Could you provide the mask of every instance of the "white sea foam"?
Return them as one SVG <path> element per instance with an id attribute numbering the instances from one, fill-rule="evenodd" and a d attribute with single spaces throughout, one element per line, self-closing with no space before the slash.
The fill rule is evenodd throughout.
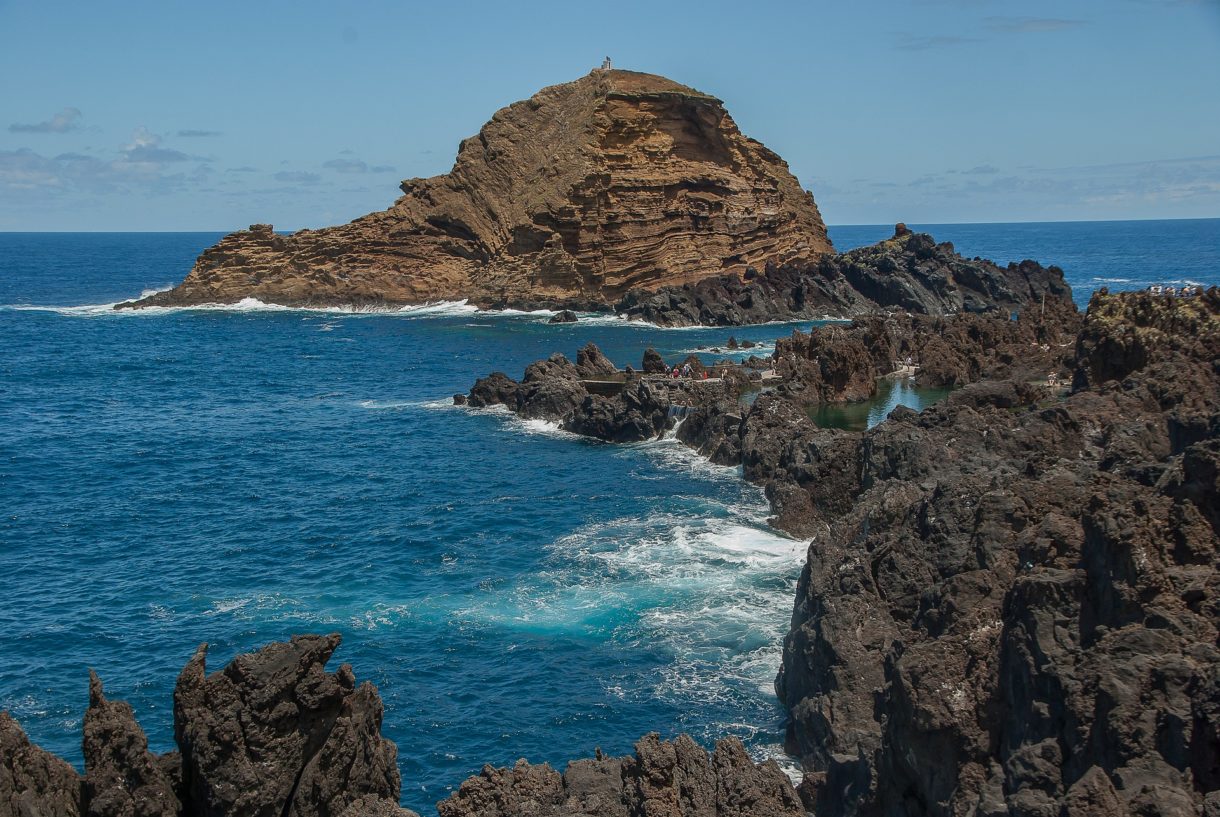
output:
<path id="1" fill-rule="evenodd" d="M 415 408 L 422 408 L 431 410 L 448 409 L 455 408 L 451 397 L 432 400 L 376 400 L 372 399 L 360 401 L 358 405 L 362 408 L 373 410 L 397 410 Z"/>
<path id="2" fill-rule="evenodd" d="M 747 348 L 730 349 L 722 345 L 697 347 L 678 350 L 677 354 L 698 354 L 731 357 L 737 356 L 746 357 L 753 355 L 762 357 L 772 354 L 776 348 L 774 342 L 757 342 L 753 347 Z"/>

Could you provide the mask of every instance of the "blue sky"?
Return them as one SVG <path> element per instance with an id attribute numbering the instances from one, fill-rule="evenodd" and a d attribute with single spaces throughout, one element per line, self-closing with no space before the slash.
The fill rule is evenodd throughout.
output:
<path id="1" fill-rule="evenodd" d="M 659 73 L 722 98 L 744 132 L 782 154 L 832 224 L 1203 217 L 1220 217 L 1220 0 L 1093 0 L 1013 3 L 994 0 L 910 0 L 906 2 L 462 2 L 72 2 L 0 2 L 0 230 L 227 230 L 263 221 L 283 230 L 340 223 L 393 203 L 400 179 L 447 172 L 462 138 L 473 135 L 495 110 L 548 85 L 583 76 L 608 53 L 619 67 Z"/>

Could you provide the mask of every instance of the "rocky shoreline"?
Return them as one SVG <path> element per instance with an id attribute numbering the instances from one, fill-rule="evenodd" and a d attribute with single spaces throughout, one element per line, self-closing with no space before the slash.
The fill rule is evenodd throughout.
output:
<path id="1" fill-rule="evenodd" d="M 174 732 L 178 750 L 157 756 L 149 751 L 145 735 L 127 702 L 107 700 L 100 679 L 91 672 L 83 738 L 84 776 L 61 759 L 33 745 L 10 715 L 0 712 L 0 817 L 419 817 L 399 804 L 401 784 L 395 744 L 381 736 L 382 702 L 371 682 L 357 684 L 350 664 L 328 673 L 324 668 L 340 643 L 339 634 L 298 636 L 237 657 L 218 672 L 206 672 L 207 644 L 201 645 L 180 674 L 174 693 Z M 486 767 L 437 805 L 440 817 L 514 817 L 518 815 L 616 817 L 648 814 L 693 817 L 800 817 L 805 813 L 795 788 L 775 762 L 753 763 L 736 737 L 719 741 L 711 755 L 683 734 L 670 743 L 651 733 L 637 743 L 634 757 L 573 760 L 564 772 L 520 761 L 510 770 Z"/>
<path id="2" fill-rule="evenodd" d="M 571 361 L 559 354 L 530 365 L 520 383 L 496 372 L 455 400 L 474 406 L 503 405 L 525 417 L 554 419 L 569 431 L 617 443 L 652 438 L 668 431 L 715 462 L 741 466 L 744 478 L 764 487 L 778 528 L 810 540 L 775 689 L 788 714 L 786 749 L 799 759 L 805 776 L 795 789 L 774 763 L 754 764 L 736 740 L 721 741 L 710 755 L 684 736 L 670 742 L 646 735 L 632 757 L 573 761 L 564 772 L 520 762 L 511 769 L 485 768 L 437 807 L 442 817 L 561 815 L 831 815 L 1218 815 L 1220 807 L 1220 289 L 1188 297 L 1099 291 L 1081 317 L 1065 293 L 1028 303 L 1015 320 L 1005 312 L 875 315 L 779 340 L 771 359 L 706 367 L 696 359 L 680 378 L 650 349 L 638 370 L 620 370 L 590 343 Z M 381 698 L 347 666 L 325 672 L 339 637 L 295 636 L 208 673 L 204 645 L 181 673 L 174 696 L 175 752 L 154 756 L 129 706 L 106 698 L 100 679 L 92 677 L 83 738 L 85 774 L 31 744 L 11 716 L 0 714 L 0 817 L 145 815 L 403 817 L 395 746 L 381 736 Z M 863 433 L 817 427 L 810 407 L 867 398 L 881 377 L 908 364 L 929 382 L 957 388 L 943 401 L 919 413 L 902 407 Z"/>
<path id="3" fill-rule="evenodd" d="M 566 430 L 613 442 L 645 439 L 672 429 L 682 408 L 676 437 L 719 464 L 741 465 L 744 478 L 765 487 L 777 528 L 812 539 L 775 688 L 789 713 L 787 749 L 803 761 L 803 803 L 819 815 L 926 814 L 1220 814 L 1220 560 L 1220 291 L 1214 288 L 1190 298 L 1099 291 L 1082 318 L 1065 296 L 1023 311 L 1016 321 L 992 313 L 934 317 L 903 314 L 820 328 L 779 341 L 768 367 L 774 381 L 750 405 L 739 399 L 757 370 L 721 365 L 716 382 L 627 374 L 622 391 L 609 396 L 587 392 L 594 360 L 602 378 L 613 367 L 590 344 L 573 365 L 560 355 L 529 368 L 520 384 L 499 373 L 479 381 L 464 400 L 473 405 L 502 404 L 526 416 L 556 419 Z M 963 387 L 923 413 L 901 407 L 865 433 L 818 428 L 808 415 L 811 404 L 868 398 L 878 379 L 910 358 L 926 383 Z"/>

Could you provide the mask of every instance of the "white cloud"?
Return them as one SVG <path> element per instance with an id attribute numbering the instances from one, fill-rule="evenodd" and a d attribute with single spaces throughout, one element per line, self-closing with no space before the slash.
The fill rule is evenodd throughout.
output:
<path id="1" fill-rule="evenodd" d="M 80 110 L 69 106 L 57 113 L 48 120 L 42 122 L 30 124 L 14 123 L 9 126 L 9 131 L 15 133 L 64 133 L 77 130 L 81 127 L 82 114 Z"/>

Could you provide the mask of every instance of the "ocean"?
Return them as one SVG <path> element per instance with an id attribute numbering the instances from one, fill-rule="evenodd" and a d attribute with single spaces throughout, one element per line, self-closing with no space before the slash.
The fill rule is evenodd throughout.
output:
<path id="1" fill-rule="evenodd" d="M 595 443 L 501 411 L 454 408 L 450 397 L 493 369 L 515 376 L 533 359 L 595 341 L 617 364 L 636 363 L 650 344 L 669 359 L 723 345 L 730 335 L 759 342 L 761 355 L 803 322 L 734 329 L 663 329 L 606 318 L 549 326 L 546 313 L 481 312 L 457 303 L 380 313 L 285 309 L 248 302 L 232 307 L 114 313 L 107 305 L 178 282 L 216 234 L 8 234 L 0 234 L 0 546 L 0 702 L 39 744 L 78 765 L 88 667 L 100 672 L 110 696 L 130 701 L 156 752 L 172 748 L 172 688 L 178 672 L 200 642 L 211 643 L 209 667 L 291 633 L 339 631 L 345 639 L 335 658 L 378 686 L 385 701 L 384 733 L 398 743 L 404 804 L 424 813 L 482 765 L 628 753 L 640 734 L 687 732 L 702 742 L 735 733 L 757 757 L 780 757 L 784 717 L 771 689 L 806 544 L 768 528 L 766 500 L 734 470 L 706 463 L 672 439 L 622 447 Z M 1220 282 L 1220 219 L 1194 221 L 917 226 L 969 255 L 1060 264 L 1083 306 L 1094 288 Z M 890 225 L 830 228 L 839 250 L 870 243 L 893 233 Z M 885 413 L 865 410 L 850 421 L 870 425 Z M 920 402 L 912 389 L 890 399 Z"/>

